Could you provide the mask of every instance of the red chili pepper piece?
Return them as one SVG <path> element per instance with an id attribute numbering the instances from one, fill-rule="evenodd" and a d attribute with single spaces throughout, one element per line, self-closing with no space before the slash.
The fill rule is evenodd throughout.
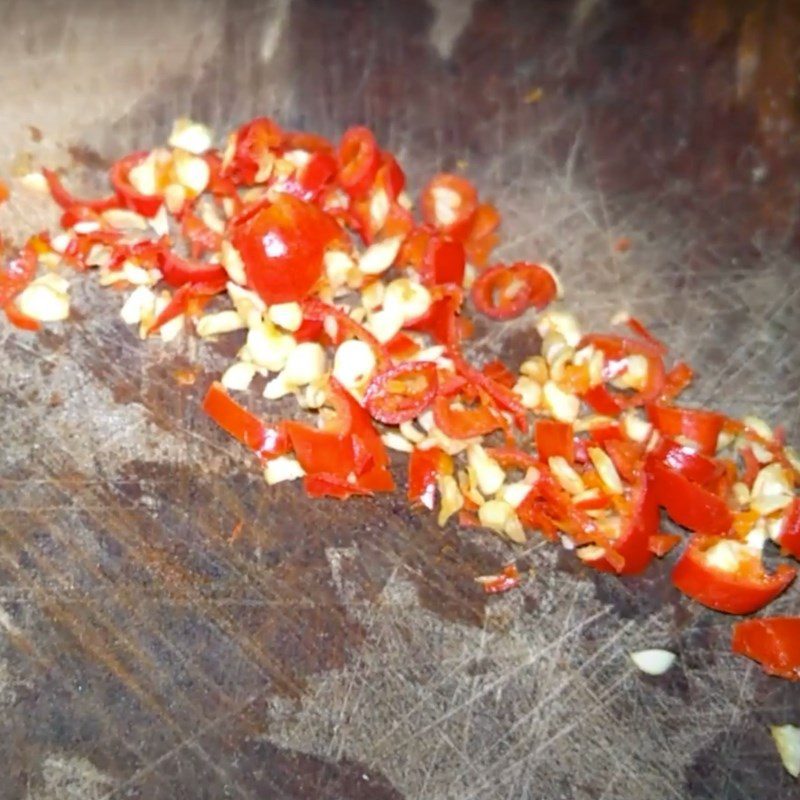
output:
<path id="1" fill-rule="evenodd" d="M 438 343 L 450 346 L 457 345 L 460 340 L 460 335 L 458 325 L 458 316 L 463 300 L 463 295 L 460 289 L 454 286 L 436 286 L 431 291 L 433 300 L 427 312 L 417 319 L 407 322 L 405 327 L 410 330 L 428 333 Z"/>
<path id="2" fill-rule="evenodd" d="M 9 322 L 16 327 L 23 330 L 33 331 L 37 331 L 41 329 L 41 323 L 37 320 L 25 314 L 17 307 L 13 301 L 9 301 L 3 308 Z"/>
<path id="3" fill-rule="evenodd" d="M 795 498 L 786 511 L 783 520 L 777 542 L 782 549 L 800 561 L 800 498 Z"/>
<path id="4" fill-rule="evenodd" d="M 438 447 L 434 447 L 428 450 L 415 449 L 409 456 L 408 469 L 408 483 L 407 496 L 410 503 L 418 503 L 433 511 L 439 476 L 452 475 L 453 471 L 453 458 Z"/>
<path id="5" fill-rule="evenodd" d="M 335 380 L 331 380 L 328 399 L 335 412 L 335 417 L 327 428 L 320 429 L 292 421 L 286 421 L 285 426 L 298 460 L 308 476 L 320 474 L 326 479 L 333 474 L 359 490 L 374 491 L 391 491 L 394 487 L 394 482 L 387 468 L 388 458 L 385 448 L 368 414 Z"/>
<path id="6" fill-rule="evenodd" d="M 10 191 L 6 183 L 0 180 L 0 206 L 4 203 L 9 199 L 10 195 Z"/>
<path id="7" fill-rule="evenodd" d="M 223 238 L 222 234 L 212 229 L 201 219 L 191 212 L 187 212 L 182 215 L 181 226 L 182 233 L 188 241 L 192 258 L 200 258 L 205 252 L 218 253 L 221 247 Z"/>
<path id="8" fill-rule="evenodd" d="M 421 348 L 416 341 L 407 334 L 401 331 L 385 344 L 385 348 L 391 358 L 401 360 L 409 359 L 419 352 Z"/>
<path id="9" fill-rule="evenodd" d="M 658 530 L 658 509 L 650 479 L 642 472 L 639 482 L 634 490 L 630 513 L 624 518 L 620 535 L 607 546 L 601 558 L 584 562 L 597 569 L 618 574 L 638 574 L 645 570 L 652 560 L 654 554 L 650 547 L 651 540 Z"/>
<path id="10" fill-rule="evenodd" d="M 463 177 L 445 173 L 440 173 L 433 177 L 423 190 L 421 200 L 423 218 L 427 224 L 443 232 L 459 237 L 468 235 L 470 226 L 478 206 L 477 193 L 473 185 Z"/>
<path id="11" fill-rule="evenodd" d="M 520 584 L 520 577 L 516 565 L 512 564 L 505 567 L 501 574 L 490 576 L 486 576 L 482 579 L 479 579 L 486 594 L 495 594 L 504 593 L 519 586 Z"/>
<path id="12" fill-rule="evenodd" d="M 433 236 L 429 240 L 423 259 L 421 274 L 423 282 L 429 286 L 441 284 L 453 284 L 459 286 L 463 284 L 466 262 L 466 256 L 464 246 L 460 241 L 443 236 Z"/>
<path id="13" fill-rule="evenodd" d="M 265 423 L 230 397 L 223 386 L 218 382 L 213 382 L 206 395 L 202 407 L 204 412 L 229 434 L 264 458 L 270 458 L 290 452 L 290 442 L 282 423 L 272 424 Z"/>
<path id="14" fill-rule="evenodd" d="M 159 253 L 158 265 L 163 275 L 165 282 L 174 287 L 178 287 L 191 283 L 203 283 L 220 284 L 224 287 L 227 280 L 227 274 L 223 267 L 219 264 L 183 259 L 170 249 L 164 249 Z"/>
<path id="15" fill-rule="evenodd" d="M 691 409 L 652 403 L 647 406 L 647 413 L 657 430 L 669 437 L 674 437 L 681 435 L 697 443 L 702 453 L 706 455 L 713 455 L 716 451 L 717 440 L 725 421 L 725 417 L 719 413 L 698 409 Z"/>
<path id="16" fill-rule="evenodd" d="M 110 181 L 123 206 L 148 218 L 156 215 L 163 202 L 163 198 L 159 195 L 145 195 L 136 190 L 129 181 L 129 174 L 132 169 L 143 161 L 150 154 L 146 151 L 140 151 L 131 154 L 115 162 L 110 169 Z"/>
<path id="17" fill-rule="evenodd" d="M 571 424 L 549 419 L 537 419 L 535 423 L 535 441 L 538 454 L 543 461 L 547 461 L 550 457 L 561 456 L 571 463 L 574 459 L 573 428 Z"/>
<path id="18" fill-rule="evenodd" d="M 482 405 L 470 408 L 453 408 L 449 398 L 440 394 L 435 400 L 433 405 L 434 417 L 437 427 L 448 436 L 455 439 L 461 439 L 484 435 L 503 427 L 503 423 L 492 409 Z"/>
<path id="19" fill-rule="evenodd" d="M 266 162 L 271 153 L 279 149 L 284 142 L 285 136 L 281 128 L 271 119 L 262 117 L 254 119 L 240 127 L 235 134 L 235 148 L 233 157 L 223 172 L 224 176 L 232 178 L 238 184 L 254 184 L 259 172 Z"/>
<path id="20" fill-rule="evenodd" d="M 779 565 L 774 573 L 768 574 L 764 569 L 760 555 L 755 554 L 747 545 L 736 540 L 711 535 L 697 534 L 692 537 L 673 570 L 672 581 L 678 589 L 702 604 L 719 611 L 734 614 L 749 614 L 763 607 L 784 591 L 795 578 L 796 570 L 784 564 Z M 708 553 L 719 544 L 730 551 L 730 557 L 736 561 L 736 567 L 732 570 L 722 568 L 710 559 Z"/>
<path id="21" fill-rule="evenodd" d="M 35 275 L 37 266 L 37 253 L 30 239 L 18 255 L 9 261 L 5 270 L 0 271 L 0 307 L 4 307 L 29 284 Z"/>
<path id="22" fill-rule="evenodd" d="M 469 232 L 464 241 L 467 254 L 469 261 L 479 267 L 485 266 L 492 251 L 499 239 L 495 232 L 500 223 L 500 215 L 492 204 L 480 204 L 477 209 L 471 223 Z"/>
<path id="23" fill-rule="evenodd" d="M 693 378 L 693 372 L 690 366 L 684 362 L 680 361 L 675 364 L 666 374 L 665 379 L 660 398 L 664 402 L 669 402 L 681 393 L 691 382 Z"/>
<path id="24" fill-rule="evenodd" d="M 120 200 L 116 193 L 104 198 L 88 199 L 78 198 L 70 193 L 63 185 L 55 172 L 43 167 L 42 172 L 47 182 L 53 200 L 66 211 L 77 206 L 99 213 L 120 205 Z"/>
<path id="25" fill-rule="evenodd" d="M 647 470 L 653 478 L 656 500 L 662 506 L 673 521 L 692 531 L 713 534 L 724 534 L 729 531 L 733 521 L 731 512 L 724 500 L 702 486 L 687 479 L 684 475 L 667 467 L 652 458 L 647 462 Z"/>
<path id="26" fill-rule="evenodd" d="M 744 620 L 736 623 L 733 628 L 732 647 L 733 651 L 759 662 L 767 674 L 795 681 L 800 681 L 800 617 L 778 616 Z"/>
<path id="27" fill-rule="evenodd" d="M 186 313 L 194 309 L 199 310 L 212 297 L 222 292 L 225 287 L 225 280 L 205 283 L 185 283 L 176 290 L 171 299 L 149 328 L 149 333 L 154 333 L 168 322 L 181 314 Z"/>
<path id="28" fill-rule="evenodd" d="M 331 243 L 342 238 L 343 232 L 334 219 L 314 206 L 284 193 L 273 205 L 261 209 L 253 216 L 233 229 L 233 243 L 240 253 L 244 262 L 249 283 L 268 304 L 302 300 L 314 287 L 322 272 L 322 262 L 325 251 Z"/>
<path id="29" fill-rule="evenodd" d="M 510 389 L 516 384 L 517 378 L 511 370 L 498 358 L 485 364 L 482 369 L 483 374 L 498 384 Z"/>
<path id="30" fill-rule="evenodd" d="M 651 452 L 650 458 L 658 461 L 670 470 L 679 473 L 689 481 L 706 486 L 710 485 L 720 477 L 725 469 L 717 461 L 701 454 L 692 448 L 681 445 L 669 439 L 662 439 Z"/>
<path id="31" fill-rule="evenodd" d="M 549 271 L 539 265 L 525 262 L 517 262 L 510 265 L 498 265 L 488 268 L 479 275 L 472 288 L 472 298 L 477 310 L 493 319 L 504 320 L 518 316 L 532 306 L 542 309 L 554 299 L 557 293 L 557 286 L 553 277 Z"/>
<path id="32" fill-rule="evenodd" d="M 353 197 L 363 197 L 371 188 L 380 164 L 380 152 L 373 133 L 366 127 L 359 126 L 348 129 L 343 136 L 338 149 L 338 157 L 339 167 L 338 180 L 341 187 Z"/>
<path id="33" fill-rule="evenodd" d="M 372 417 L 387 424 L 396 424 L 416 418 L 432 404 L 438 388 L 437 366 L 434 362 L 416 361 L 396 364 L 380 372 L 372 378 L 365 391 L 364 404 Z"/>
<path id="34" fill-rule="evenodd" d="M 656 556 L 660 558 L 667 554 L 682 541 L 682 537 L 677 534 L 670 534 L 658 533 L 650 536 L 648 545 L 651 552 Z"/>
<path id="35" fill-rule="evenodd" d="M 330 317 L 336 320 L 338 328 L 337 342 L 342 341 L 349 336 L 356 338 L 368 344 L 372 349 L 379 363 L 389 360 L 389 354 L 385 346 L 370 332 L 360 324 L 354 320 L 342 309 L 328 304 L 314 297 L 304 299 L 302 304 L 304 321 L 314 322 L 323 325 L 325 319 Z"/>

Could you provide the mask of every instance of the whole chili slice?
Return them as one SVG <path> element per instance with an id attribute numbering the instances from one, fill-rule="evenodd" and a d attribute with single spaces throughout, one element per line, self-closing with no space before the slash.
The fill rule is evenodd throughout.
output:
<path id="1" fill-rule="evenodd" d="M 764 570 L 760 554 L 755 552 L 746 544 L 737 540 L 712 535 L 696 534 L 691 539 L 677 562 L 672 574 L 673 583 L 680 591 L 706 606 L 722 612 L 734 614 L 747 614 L 757 611 L 781 594 L 794 579 L 796 574 L 796 569 L 782 563 L 771 575 Z"/>
<path id="2" fill-rule="evenodd" d="M 116 193 L 107 197 L 91 199 L 78 198 L 70 193 L 63 185 L 57 174 L 52 170 L 43 167 L 42 172 L 48 185 L 53 200 L 66 211 L 76 206 L 88 209 L 99 213 L 120 205 L 120 200 Z"/>
<path id="3" fill-rule="evenodd" d="M 478 205 L 477 193 L 474 186 L 466 179 L 455 174 L 441 173 L 433 177 L 422 191 L 421 202 L 423 217 L 426 223 L 443 232 L 461 238 L 467 236 Z"/>
<path id="4" fill-rule="evenodd" d="M 223 176 L 230 177 L 238 184 L 253 184 L 262 168 L 272 153 L 280 148 L 284 143 L 285 135 L 281 128 L 272 120 L 266 117 L 256 118 L 241 126 L 234 134 L 234 151 L 233 156 L 222 172 Z"/>
<path id="5" fill-rule="evenodd" d="M 496 265 L 488 268 L 479 275 L 472 288 L 472 298 L 477 310 L 493 319 L 504 320 L 519 316 L 532 305 L 542 310 L 557 294 L 557 286 L 551 273 L 539 265 L 526 262 L 517 262 L 510 265 Z"/>
<path id="6" fill-rule="evenodd" d="M 550 457 L 559 456 L 564 458 L 571 463 L 574 459 L 573 429 L 572 424 L 543 418 L 536 420 L 534 429 L 536 446 L 540 459 L 547 461 Z"/>
<path id="7" fill-rule="evenodd" d="M 744 620 L 736 623 L 733 628 L 732 647 L 733 651 L 759 662 L 767 674 L 800 682 L 800 617 L 776 616 Z"/>
<path id="8" fill-rule="evenodd" d="M 675 406 L 669 406 L 658 403 L 647 404 L 647 412 L 650 419 L 657 430 L 669 437 L 683 436 L 697 443 L 702 453 L 706 455 L 713 455 L 716 451 L 717 440 L 725 421 L 725 417 L 715 412 L 705 410 L 684 408 Z"/>
<path id="9" fill-rule="evenodd" d="M 416 418 L 431 405 L 437 393 L 438 385 L 437 366 L 434 362 L 410 361 L 393 365 L 374 376 L 367 386 L 364 396 L 364 405 L 372 417 L 387 424 L 396 424 Z"/>
<path id="10" fill-rule="evenodd" d="M 439 476 L 452 475 L 453 471 L 453 460 L 451 456 L 436 446 L 427 450 L 416 449 L 410 454 L 408 464 L 408 482 L 407 495 L 409 502 L 413 504 L 418 503 L 433 511 Z"/>
<path id="11" fill-rule="evenodd" d="M 149 153 L 145 151 L 139 151 L 130 154 L 114 163 L 110 170 L 110 181 L 123 206 L 148 218 L 156 215 L 163 202 L 163 198 L 159 195 L 145 195 L 134 188 L 129 179 L 130 171 L 148 157 Z"/>
<path id="12" fill-rule="evenodd" d="M 380 164 L 381 156 L 374 134 L 368 128 L 360 126 L 350 128 L 344 133 L 338 149 L 338 182 L 347 193 L 354 197 L 363 197 L 371 189 Z"/>
<path id="13" fill-rule="evenodd" d="M 679 472 L 669 468 L 651 457 L 647 463 L 646 469 L 653 479 L 656 501 L 662 506 L 673 521 L 692 531 L 711 534 L 725 534 L 730 530 L 733 520 L 732 514 L 726 503 L 722 498 L 700 485 L 691 481 Z"/>
<path id="14" fill-rule="evenodd" d="M 282 423 L 271 424 L 265 423 L 230 397 L 223 386 L 218 382 L 214 382 L 209 389 L 203 402 L 202 409 L 229 434 L 264 458 L 270 458 L 288 453 L 290 449 L 290 442 Z"/>

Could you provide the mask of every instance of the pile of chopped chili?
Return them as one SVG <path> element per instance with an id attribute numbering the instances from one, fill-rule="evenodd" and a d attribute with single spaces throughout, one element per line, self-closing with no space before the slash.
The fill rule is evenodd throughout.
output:
<path id="1" fill-rule="evenodd" d="M 236 360 L 210 388 L 202 408 L 228 433 L 255 452 L 269 484 L 301 479 L 308 496 L 342 498 L 396 490 L 388 450 L 406 453 L 408 502 L 437 512 L 438 522 L 488 528 L 517 545 L 541 535 L 571 550 L 588 567 L 618 575 L 636 574 L 680 546 L 672 578 L 679 591 L 717 611 L 741 615 L 760 611 L 795 579 L 796 567 L 787 562 L 768 572 L 761 557 L 771 543 L 786 557 L 800 559 L 800 500 L 795 496 L 800 462 L 780 431 L 754 416 L 741 420 L 675 403 L 694 376 L 687 363 L 670 361 L 666 348 L 639 320 L 624 317 L 615 333 L 583 333 L 574 315 L 550 306 L 562 293 L 555 271 L 544 263 L 492 261 L 501 216 L 462 175 L 437 174 L 423 187 L 416 216 L 402 167 L 365 126 L 347 130 L 338 145 L 318 135 L 284 130 L 269 118 L 257 118 L 231 132 L 222 150 L 213 149 L 209 129 L 188 120 L 177 121 L 167 146 L 128 155 L 112 165 L 109 196 L 93 199 L 74 196 L 51 169 L 27 176 L 25 186 L 45 189 L 62 209 L 62 232 L 33 235 L 0 272 L 0 303 L 12 324 L 32 330 L 70 314 L 65 268 L 94 271 L 101 283 L 126 289 L 121 315 L 143 338 L 156 334 L 169 342 L 191 321 L 199 337 L 211 339 L 237 331 L 243 340 Z M 472 332 L 469 308 L 499 322 L 528 312 L 542 343 L 516 370 L 497 360 L 479 366 L 468 358 L 464 347 Z M 759 661 L 770 674 L 800 680 L 799 618 L 748 619 L 735 627 L 734 649 Z M 291 419 L 262 419 L 244 398 L 256 385 L 266 399 L 294 396 L 303 410 L 316 412 L 316 425 Z M 487 593 L 501 593 L 519 585 L 521 577 L 512 563 L 501 574 L 478 579 Z M 663 531 L 661 508 L 681 532 Z"/>

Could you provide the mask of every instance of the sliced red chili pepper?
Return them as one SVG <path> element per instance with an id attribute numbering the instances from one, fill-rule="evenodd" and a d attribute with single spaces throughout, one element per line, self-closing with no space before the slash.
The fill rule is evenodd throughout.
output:
<path id="1" fill-rule="evenodd" d="M 495 402 L 499 409 L 510 413 L 513 417 L 517 428 L 524 432 L 528 430 L 527 411 L 515 393 L 495 381 L 468 363 L 455 349 L 451 349 L 448 354 L 453 361 L 456 371 L 477 387 L 482 388 Z"/>
<path id="2" fill-rule="evenodd" d="M 667 347 L 655 336 L 651 332 L 642 322 L 635 317 L 629 316 L 626 321 L 626 325 L 630 328 L 632 332 L 642 339 L 650 343 L 662 355 L 667 354 Z"/>
<path id="3" fill-rule="evenodd" d="M 262 117 L 254 119 L 240 127 L 235 134 L 235 148 L 233 158 L 223 171 L 223 175 L 230 177 L 239 184 L 254 184 L 258 174 L 270 153 L 279 149 L 284 142 L 284 134 L 281 128 L 271 119 Z"/>
<path id="4" fill-rule="evenodd" d="M 271 424 L 265 423 L 230 397 L 223 386 L 218 382 L 213 382 L 206 395 L 202 407 L 204 412 L 229 434 L 264 458 L 270 458 L 290 452 L 290 442 L 282 423 Z"/>
<path id="5" fill-rule="evenodd" d="M 713 455 L 716 451 L 717 440 L 725 420 L 724 416 L 715 412 L 698 409 L 692 409 L 673 406 L 668 406 L 657 403 L 652 403 L 647 405 L 647 413 L 657 430 L 669 437 L 683 436 L 697 443 L 702 453 L 706 455 Z"/>
<path id="6" fill-rule="evenodd" d="M 304 476 L 303 482 L 305 490 L 309 497 L 315 498 L 322 497 L 331 497 L 344 500 L 356 495 L 369 496 L 373 495 L 373 490 L 361 485 L 357 482 L 352 482 L 342 476 L 332 473 L 319 472 Z"/>
<path id="7" fill-rule="evenodd" d="M 383 189 L 391 202 L 397 201 L 406 184 L 406 176 L 395 157 L 387 151 L 383 151 L 380 156 L 381 164 L 376 174 L 374 184 L 376 188 Z"/>
<path id="8" fill-rule="evenodd" d="M 628 408 L 639 406 L 652 402 L 661 396 L 664 384 L 664 367 L 659 348 L 648 340 L 637 340 L 620 336 L 592 334 L 584 337 L 579 344 L 579 348 L 592 345 L 603 352 L 607 360 L 604 376 L 608 380 L 617 373 L 619 362 L 631 355 L 642 355 L 647 359 L 648 365 L 647 380 L 643 389 L 637 392 L 625 393 L 609 389 L 604 383 L 593 387 L 583 395 L 583 399 L 598 413 L 613 416 Z"/>
<path id="9" fill-rule="evenodd" d="M 409 335 L 401 331 L 385 344 L 385 348 L 391 358 L 403 360 L 409 359 L 421 350 L 417 342 Z"/>
<path id="10" fill-rule="evenodd" d="M 41 329 L 41 323 L 37 320 L 25 314 L 17 307 L 13 301 L 9 301 L 3 308 L 9 322 L 16 327 L 23 330 L 33 331 L 37 331 Z"/>
<path id="11" fill-rule="evenodd" d="M 221 158 L 217 152 L 211 151 L 205 153 L 202 157 L 206 162 L 209 168 L 209 179 L 207 189 L 210 193 L 216 197 L 227 198 L 233 201 L 235 210 L 239 210 L 242 204 L 242 202 L 238 194 L 236 183 L 228 177 L 223 175 Z"/>
<path id="12" fill-rule="evenodd" d="M 745 544 L 736 540 L 710 535 L 697 534 L 692 537 L 673 570 L 672 581 L 680 591 L 706 606 L 722 612 L 734 614 L 749 614 L 763 607 L 784 591 L 795 577 L 797 570 L 784 564 L 779 565 L 774 573 L 768 574 L 764 569 L 760 555 L 755 553 Z M 729 558 L 737 562 L 734 569 L 720 568 L 709 556 L 709 551 L 718 545 L 730 550 Z"/>
<path id="13" fill-rule="evenodd" d="M 293 175 L 286 179 L 279 182 L 276 186 L 282 192 L 289 194 L 303 201 L 310 202 L 316 199 L 330 182 L 337 172 L 337 163 L 333 156 L 325 151 L 312 154 L 307 163 L 297 169 Z"/>
<path id="14" fill-rule="evenodd" d="M 666 374 L 665 379 L 660 398 L 664 402 L 669 402 L 680 394 L 691 382 L 693 378 L 693 371 L 689 365 L 682 361 L 676 363 Z"/>
<path id="15" fill-rule="evenodd" d="M 136 190 L 130 182 L 129 177 L 130 171 L 148 157 L 149 153 L 145 151 L 139 151 L 130 154 L 114 163 L 110 170 L 110 181 L 121 202 L 125 207 L 149 218 L 155 216 L 164 201 L 160 195 L 145 195 Z"/>
<path id="16" fill-rule="evenodd" d="M 0 180 L 0 206 L 4 203 L 9 199 L 10 195 L 10 191 L 6 183 Z"/>
<path id="17" fill-rule="evenodd" d="M 262 208 L 251 218 L 233 228 L 233 242 L 244 262 L 249 283 L 268 304 L 300 301 L 313 289 L 321 274 L 324 253 L 333 242 L 342 238 L 343 232 L 333 218 L 314 206 L 284 193 L 269 208 Z"/>
<path id="18" fill-rule="evenodd" d="M 340 477 L 356 489 L 370 491 L 391 491 L 394 487 L 393 479 L 387 468 L 388 458 L 385 448 L 367 412 L 333 378 L 329 385 L 328 402 L 333 406 L 335 413 L 333 420 L 326 428 L 320 429 L 292 421 L 286 421 L 285 426 L 298 460 L 308 476 L 320 474 L 326 479 L 331 475 Z"/>
<path id="19" fill-rule="evenodd" d="M 459 286 L 463 284 L 466 262 L 466 256 L 463 244 L 459 241 L 443 236 L 432 236 L 429 240 L 423 259 L 421 274 L 423 282 L 429 286 L 440 284 L 453 284 Z"/>
<path id="20" fill-rule="evenodd" d="M 42 172 L 47 182 L 53 200 L 66 211 L 77 206 L 99 213 L 120 205 L 120 199 L 116 194 L 103 198 L 87 199 L 79 198 L 71 194 L 63 185 L 55 172 L 43 167 Z"/>
<path id="21" fill-rule="evenodd" d="M 677 534 L 670 534 L 658 533 L 650 536 L 648 545 L 651 552 L 656 556 L 660 558 L 667 554 L 682 541 L 682 537 Z"/>
<path id="22" fill-rule="evenodd" d="M 483 374 L 498 384 L 510 389 L 516 384 L 517 377 L 499 358 L 485 363 L 482 369 Z"/>
<path id="23" fill-rule="evenodd" d="M 393 365 L 375 375 L 368 384 L 364 394 L 364 404 L 372 417 L 387 424 L 398 424 L 415 418 L 429 407 L 437 394 L 438 384 L 437 367 L 435 363 L 422 361 L 411 361 Z"/>
<path id="24" fill-rule="evenodd" d="M 37 252 L 30 239 L 18 255 L 9 261 L 5 270 L 0 271 L 0 307 L 4 307 L 32 281 L 36 273 L 37 265 Z"/>
<path id="25" fill-rule="evenodd" d="M 220 284 L 224 287 L 227 280 L 227 273 L 220 264 L 183 259 L 170 249 L 166 248 L 159 253 L 158 265 L 163 275 L 165 282 L 174 287 L 178 287 L 188 284 L 205 283 Z"/>
<path id="26" fill-rule="evenodd" d="M 636 482 L 639 474 L 642 470 L 644 457 L 644 447 L 636 442 L 612 439 L 607 439 L 603 445 L 618 472 L 624 480 L 630 483 Z"/>
<path id="27" fill-rule="evenodd" d="M 607 442 L 611 441 L 622 440 L 623 436 L 620 426 L 615 422 L 610 424 L 593 427 L 588 432 L 589 437 L 593 443 L 604 446 Z"/>
<path id="28" fill-rule="evenodd" d="M 199 259 L 205 252 L 218 253 L 222 244 L 223 236 L 209 227 L 205 222 L 190 211 L 182 214 L 181 227 L 182 232 L 188 241 L 192 258 Z"/>
<path id="29" fill-rule="evenodd" d="M 692 448 L 681 445 L 669 439 L 662 439 L 651 452 L 650 458 L 659 461 L 667 468 L 680 474 L 691 482 L 707 486 L 718 479 L 723 471 L 723 467 L 715 460 L 703 455 Z"/>
<path id="30" fill-rule="evenodd" d="M 431 289 L 432 302 L 427 312 L 417 319 L 409 321 L 404 326 L 408 329 L 428 333 L 438 343 L 450 346 L 456 345 L 460 340 L 459 329 L 457 323 L 460 310 L 463 300 L 463 295 L 460 289 L 454 286 L 438 286 Z"/>
<path id="31" fill-rule="evenodd" d="M 479 580 L 486 594 L 497 594 L 506 592 L 519 586 L 520 584 L 520 577 L 516 565 L 512 564 L 505 567 L 501 574 L 490 576 L 485 576 Z"/>
<path id="32" fill-rule="evenodd" d="M 468 234 L 470 226 L 478 206 L 477 192 L 472 184 L 461 176 L 445 173 L 439 173 L 423 189 L 421 200 L 422 213 L 426 223 L 446 233 L 460 237 Z"/>
<path id="33" fill-rule="evenodd" d="M 465 247 L 470 262 L 479 267 L 483 267 L 499 239 L 495 232 L 500 223 L 500 215 L 492 204 L 480 204 L 472 220 L 469 232 L 465 240 Z"/>
<path id="34" fill-rule="evenodd" d="M 439 476 L 453 475 L 453 458 L 438 447 L 434 447 L 427 450 L 416 449 L 410 454 L 408 464 L 408 481 L 407 498 L 412 504 L 419 503 L 430 510 L 434 508 Z"/>
<path id="35" fill-rule="evenodd" d="M 491 447 L 486 449 L 488 454 L 495 460 L 505 469 L 515 469 L 526 470 L 530 468 L 539 469 L 544 466 L 541 460 L 530 454 L 518 448 L 512 447 Z"/>
<path id="36" fill-rule="evenodd" d="M 302 304 L 304 320 L 323 323 L 326 318 L 330 317 L 336 320 L 339 332 L 337 342 L 342 341 L 349 335 L 366 343 L 371 347 L 379 363 L 389 360 L 389 354 L 385 346 L 370 332 L 360 324 L 351 318 L 345 310 L 328 304 L 314 297 L 309 297 L 304 300 Z"/>
<path id="37" fill-rule="evenodd" d="M 376 173 L 380 165 L 380 152 L 374 135 L 367 127 L 357 126 L 347 130 L 343 136 L 338 149 L 339 172 L 338 177 L 339 183 L 346 192 L 355 197 L 362 197 L 369 191 L 373 184 Z"/>
<path id="38" fill-rule="evenodd" d="M 440 395 L 435 398 L 433 406 L 436 425 L 446 435 L 455 439 L 462 439 L 485 435 L 504 426 L 494 411 L 483 405 L 467 408 L 453 409 L 450 398 Z"/>
<path id="39" fill-rule="evenodd" d="M 658 509 L 650 479 L 643 473 L 634 489 L 630 513 L 623 518 L 620 535 L 604 548 L 605 552 L 600 558 L 584 561 L 597 570 L 621 574 L 637 574 L 643 571 L 652 561 L 654 554 L 650 547 L 651 538 L 657 533 L 659 520 Z"/>
<path id="40" fill-rule="evenodd" d="M 741 481 L 751 488 L 761 468 L 761 464 L 756 457 L 754 452 L 751 446 L 747 445 L 740 450 L 740 454 L 744 463 L 744 470 L 741 476 Z"/>
<path id="41" fill-rule="evenodd" d="M 712 534 L 725 534 L 730 530 L 733 520 L 730 510 L 723 499 L 700 485 L 691 481 L 679 472 L 668 468 L 652 457 L 647 463 L 647 470 L 653 478 L 656 500 L 676 523 L 696 532 Z"/>
<path id="42" fill-rule="evenodd" d="M 795 498 L 792 503 L 785 512 L 781 526 L 780 532 L 777 538 L 777 542 L 780 547 L 800 561 L 800 498 Z"/>
<path id="43" fill-rule="evenodd" d="M 571 463 L 574 459 L 573 428 L 571 424 L 549 419 L 537 419 L 535 423 L 535 436 L 536 448 L 540 459 L 546 462 L 549 458 L 559 456 L 564 458 Z"/>
<path id="44" fill-rule="evenodd" d="M 767 674 L 795 681 L 800 681 L 800 617 L 777 616 L 744 620 L 736 623 L 733 628 L 732 647 L 734 652 L 745 656 L 758 662 Z"/>
<path id="45" fill-rule="evenodd" d="M 472 287 L 472 298 L 477 310 L 493 319 L 504 320 L 518 316 L 530 307 L 544 308 L 557 295 L 557 286 L 553 277 L 549 271 L 539 265 L 526 262 L 517 262 L 510 265 L 496 265 L 485 270 L 478 277 Z"/>
<path id="46" fill-rule="evenodd" d="M 194 310 L 198 310 L 214 296 L 225 290 L 226 280 L 221 281 L 212 281 L 205 283 L 186 283 L 180 286 L 175 292 L 167 305 L 158 316 L 149 328 L 149 333 L 154 333 L 171 320 L 184 313 Z"/>

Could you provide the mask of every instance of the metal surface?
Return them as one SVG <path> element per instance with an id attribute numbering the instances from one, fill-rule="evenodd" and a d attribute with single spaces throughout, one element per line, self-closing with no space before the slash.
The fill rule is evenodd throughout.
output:
<path id="1" fill-rule="evenodd" d="M 430 517 L 409 511 L 402 495 L 371 501 L 309 502 L 295 486 L 267 490 L 254 465 L 198 412 L 198 401 L 224 358 L 188 337 L 168 346 L 139 342 L 118 318 L 119 297 L 82 276 L 73 279 L 74 319 L 35 337 L 0 326 L 3 443 L 0 472 L 0 798 L 71 798 L 459 798 L 797 798 L 798 786 L 781 768 L 766 726 L 800 720 L 798 687 L 770 678 L 729 652 L 730 620 L 678 599 L 663 565 L 647 578 L 623 581 L 592 574 L 537 540 L 518 554 L 480 531 L 438 530 Z M 546 258 L 557 264 L 586 327 L 603 326 L 621 307 L 634 312 L 699 369 L 692 397 L 737 414 L 754 409 L 800 438 L 797 249 L 797 125 L 792 116 L 795 3 L 712 3 L 660 4 L 405 1 L 401 3 L 289 1 L 216 4 L 175 1 L 119 4 L 4 2 L 0 35 L 0 151 L 6 176 L 27 151 L 33 164 L 73 165 L 74 182 L 98 186 L 98 165 L 126 150 L 163 141 L 175 116 L 186 112 L 223 130 L 258 113 L 334 136 L 351 123 L 369 123 L 406 164 L 414 187 L 434 168 L 463 167 L 504 214 L 502 257 Z M 486 602 L 472 580 L 514 554 L 531 570 L 523 589 Z M 0 214 L 3 231 L 31 229 L 54 217 L 14 183 L 14 196 Z M 637 674 L 626 654 L 647 646 L 667 646 L 679 655 L 675 669 L 658 680 Z M 517 357 L 525 351 L 531 319 L 486 330 L 482 346 Z M 175 373 L 196 362 L 203 366 L 193 386 L 180 385 Z M 777 607 L 797 608 L 796 586 Z M 537 86 L 543 90 L 537 103 L 523 100 Z"/>

